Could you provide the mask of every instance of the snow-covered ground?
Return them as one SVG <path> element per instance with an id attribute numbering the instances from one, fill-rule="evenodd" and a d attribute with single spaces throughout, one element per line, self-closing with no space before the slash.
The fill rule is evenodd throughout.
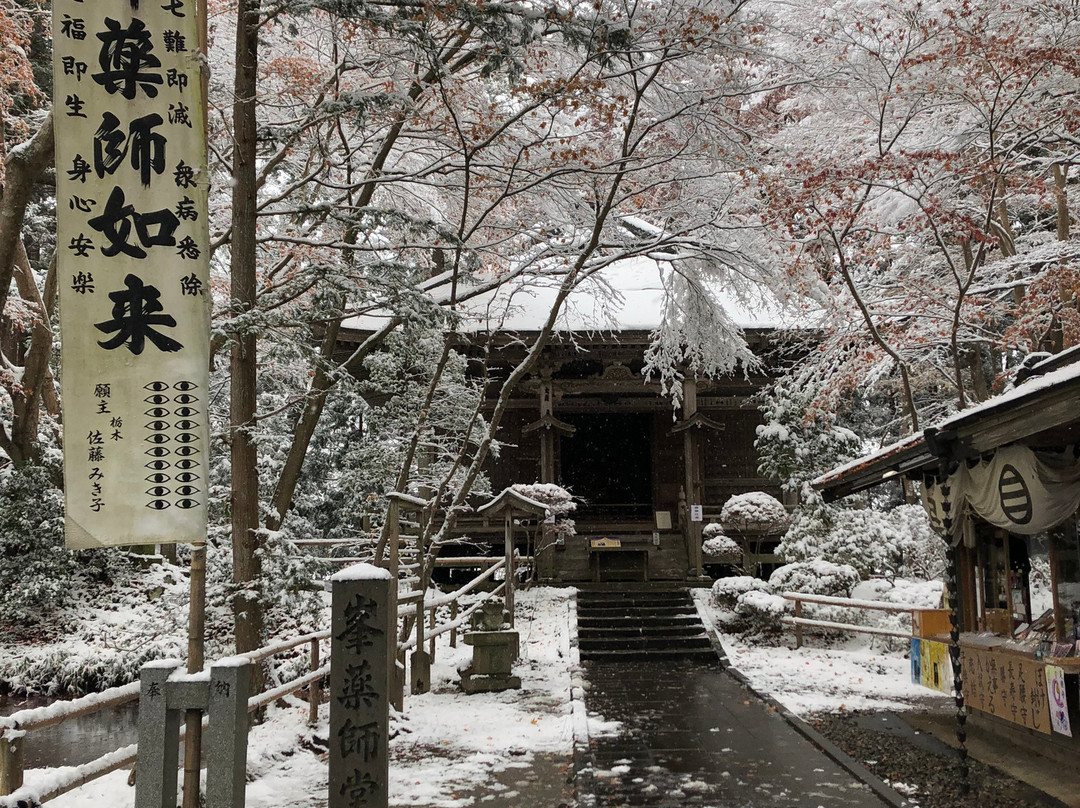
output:
<path id="1" fill-rule="evenodd" d="M 530 767 L 540 758 L 570 761 L 575 738 L 612 730 L 595 718 L 586 723 L 577 650 L 574 641 L 573 590 L 541 587 L 519 593 L 516 624 L 521 636 L 521 658 L 514 669 L 524 683 L 520 691 L 465 696 L 457 687 L 458 667 L 467 664 L 472 650 L 463 643 L 453 650 L 441 635 L 432 672 L 432 693 L 406 697 L 404 713 L 392 717 L 390 804 L 400 806 L 455 808 L 482 804 L 482 792 L 502 788 L 499 775 Z M 878 710 L 947 705 L 948 696 L 911 683 L 907 655 L 901 650 L 884 650 L 882 639 L 860 634 L 840 644 L 813 639 L 796 651 L 793 637 L 782 637 L 778 645 L 720 632 L 732 664 L 744 673 L 756 690 L 770 694 L 798 715 L 847 710 Z M 326 805 L 328 706 L 324 704 L 317 727 L 307 726 L 307 705 L 291 696 L 270 708 L 266 722 L 252 729 L 249 745 L 247 803 L 250 808 L 304 808 Z M 104 805 L 117 808 L 133 805 L 134 789 L 127 785 L 128 771 L 118 771 L 50 803 L 58 808 Z M 722 615 L 710 604 L 708 589 L 694 592 L 703 616 L 722 626 Z M 934 591 L 908 587 L 891 593 L 893 600 L 933 599 Z M 28 771 L 27 785 L 39 783 L 52 772 Z M 890 593 L 859 591 L 861 599 L 884 599 Z"/>
<path id="2" fill-rule="evenodd" d="M 715 625 L 732 665 L 745 675 L 755 690 L 770 695 L 797 715 L 848 710 L 897 710 L 945 706 L 949 699 L 946 694 L 912 683 L 908 655 L 902 650 L 888 650 L 882 637 L 853 633 L 848 640 L 827 643 L 809 638 L 801 649 L 796 649 L 794 634 L 782 636 L 777 644 L 763 643 L 760 639 L 723 632 L 723 615 L 710 601 L 710 590 L 700 588 L 693 593 L 701 614 Z M 891 600 L 905 602 L 933 599 L 935 586 L 939 597 L 940 583 L 931 587 L 907 586 L 899 589 Z M 885 600 L 882 592 L 874 592 L 868 581 L 854 595 L 862 599 Z"/>
<path id="3" fill-rule="evenodd" d="M 573 589 L 536 588 L 518 593 L 516 615 L 522 655 L 513 671 L 522 678 L 522 690 L 491 694 L 464 695 L 457 687 L 457 666 L 469 663 L 471 647 L 449 648 L 449 634 L 440 636 L 432 671 L 432 692 L 416 696 L 406 695 L 404 712 L 392 718 L 390 802 L 394 805 L 456 808 L 474 804 L 476 786 L 490 784 L 497 773 L 517 767 L 527 767 L 537 755 L 571 757 L 575 733 L 583 734 L 584 711 L 582 702 L 571 699 L 574 689 L 580 694 L 577 651 L 572 645 Z M 296 808 L 326 805 L 327 762 L 326 757 L 328 704 L 321 709 L 318 727 L 307 726 L 307 704 L 290 696 L 286 706 L 271 706 L 265 723 L 253 728 L 249 741 L 247 801 L 249 808 Z M 49 803 L 57 808 L 83 808 L 88 805 L 106 805 L 117 808 L 134 805 L 134 789 L 127 785 L 128 771 L 123 769 Z M 49 774 L 43 771 L 27 772 L 26 783 L 33 786 Z"/>

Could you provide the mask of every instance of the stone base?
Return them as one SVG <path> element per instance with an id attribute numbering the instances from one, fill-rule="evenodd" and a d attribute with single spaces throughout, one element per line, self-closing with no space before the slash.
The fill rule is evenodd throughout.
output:
<path id="1" fill-rule="evenodd" d="M 498 692 L 506 690 L 521 688 L 521 678 L 515 675 L 493 676 L 476 674 L 466 670 L 461 675 L 461 686 L 463 691 L 468 694 L 487 692 Z"/>

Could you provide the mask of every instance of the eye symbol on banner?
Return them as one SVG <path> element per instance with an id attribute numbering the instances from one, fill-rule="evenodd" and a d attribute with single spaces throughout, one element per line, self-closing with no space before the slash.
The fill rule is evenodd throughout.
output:
<path id="1" fill-rule="evenodd" d="M 1001 509 L 1006 517 L 1015 524 L 1022 525 L 1029 523 L 1033 515 L 1033 506 L 1030 492 L 1022 476 L 1014 466 L 1007 464 L 1002 469 L 998 484 Z"/>

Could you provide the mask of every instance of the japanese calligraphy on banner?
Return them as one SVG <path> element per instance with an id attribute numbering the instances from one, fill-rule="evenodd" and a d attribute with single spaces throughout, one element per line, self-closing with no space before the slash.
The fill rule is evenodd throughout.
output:
<path id="1" fill-rule="evenodd" d="M 966 703 L 972 708 L 1021 725 L 1045 734 L 1051 734 L 1051 723 L 1046 679 L 1043 663 L 1019 655 L 999 652 L 990 649 L 961 645 L 964 696 Z"/>
<path id="2" fill-rule="evenodd" d="M 66 535 L 69 548 L 206 540 L 207 410 L 209 334 L 207 174 L 195 0 L 54 0 L 53 22 L 58 238 L 65 439 Z"/>

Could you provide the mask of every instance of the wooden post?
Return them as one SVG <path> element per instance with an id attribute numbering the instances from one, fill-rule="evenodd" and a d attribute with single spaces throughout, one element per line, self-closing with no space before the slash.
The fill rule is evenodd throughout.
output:
<path id="1" fill-rule="evenodd" d="M 452 623 L 456 621 L 458 616 L 458 600 L 453 600 L 450 605 L 450 615 Z M 450 629 L 450 645 L 453 649 L 457 647 L 457 627 L 455 626 Z"/>
<path id="2" fill-rule="evenodd" d="M 320 680 L 315 680 L 309 686 L 309 725 L 314 726 L 317 724 L 318 716 L 318 710 L 322 700 L 322 686 Z M 310 642 L 310 671 L 315 672 L 320 666 L 320 648 L 318 639 L 312 639 Z"/>
<path id="3" fill-rule="evenodd" d="M 505 570 L 504 609 L 509 613 L 510 626 L 514 627 L 514 578 L 515 574 L 514 561 L 513 528 L 512 511 L 507 507 L 504 518 Z"/>
<path id="4" fill-rule="evenodd" d="M 543 483 L 555 483 L 554 439 L 555 435 L 550 427 L 540 428 L 539 436 L 541 453 L 540 480 Z M 539 393 L 540 416 L 542 421 L 546 416 L 553 415 L 552 399 L 553 395 L 550 369 L 545 368 L 541 373 L 541 381 Z"/>
<path id="5" fill-rule="evenodd" d="M 0 796 L 7 796 L 23 786 L 23 768 L 24 764 L 23 737 L 8 738 L 5 732 L 0 737 Z"/>
<path id="6" fill-rule="evenodd" d="M 1065 616 L 1064 611 L 1059 601 L 1058 589 L 1060 549 L 1055 531 L 1051 530 L 1049 534 L 1048 547 L 1052 602 L 1055 632 L 1055 642 L 1065 642 Z M 1066 526 L 1073 520 L 1066 520 Z"/>
<path id="7" fill-rule="evenodd" d="M 206 545 L 194 545 L 191 549 L 189 580 L 189 614 L 187 671 L 192 674 L 201 671 L 205 663 Z M 183 788 L 183 808 L 200 808 L 200 779 L 202 737 L 202 712 L 196 709 L 185 711 L 184 771 Z"/>
<path id="8" fill-rule="evenodd" d="M 388 609 L 395 639 L 397 634 L 398 585 L 399 571 L 400 513 L 400 504 L 396 496 L 390 496 L 386 518 L 388 526 L 387 565 L 391 580 Z M 390 702 L 396 710 L 402 711 L 404 703 L 404 657 L 403 652 L 397 664 L 392 665 L 392 673 L 390 685 Z"/>
<path id="9" fill-rule="evenodd" d="M 699 426 L 691 425 L 683 429 L 684 485 L 687 501 L 687 506 L 684 538 L 686 543 L 688 570 L 691 576 L 699 578 L 703 575 L 701 543 L 702 522 L 693 522 L 690 517 L 692 505 L 704 505 L 704 492 L 701 483 Z M 682 420 L 684 424 L 692 420 L 697 413 L 697 391 L 696 380 L 691 375 L 683 379 Z"/>
<path id="10" fill-rule="evenodd" d="M 436 609 L 432 608 L 429 612 L 429 629 L 433 632 L 436 626 Z M 428 650 L 430 661 L 434 661 L 435 657 L 435 637 L 431 636 L 429 640 L 429 646 Z"/>
<path id="11" fill-rule="evenodd" d="M 416 602 L 415 625 L 416 646 L 411 658 L 410 690 L 413 695 L 429 692 L 430 688 L 430 659 L 424 649 L 425 633 L 425 622 L 424 618 L 425 604 L 423 596 Z"/>
<path id="12" fill-rule="evenodd" d="M 803 646 L 803 632 L 801 623 L 796 623 L 795 629 L 796 637 L 796 648 L 799 649 Z M 795 604 L 795 617 L 797 621 L 802 618 L 802 602 L 796 599 Z"/>

